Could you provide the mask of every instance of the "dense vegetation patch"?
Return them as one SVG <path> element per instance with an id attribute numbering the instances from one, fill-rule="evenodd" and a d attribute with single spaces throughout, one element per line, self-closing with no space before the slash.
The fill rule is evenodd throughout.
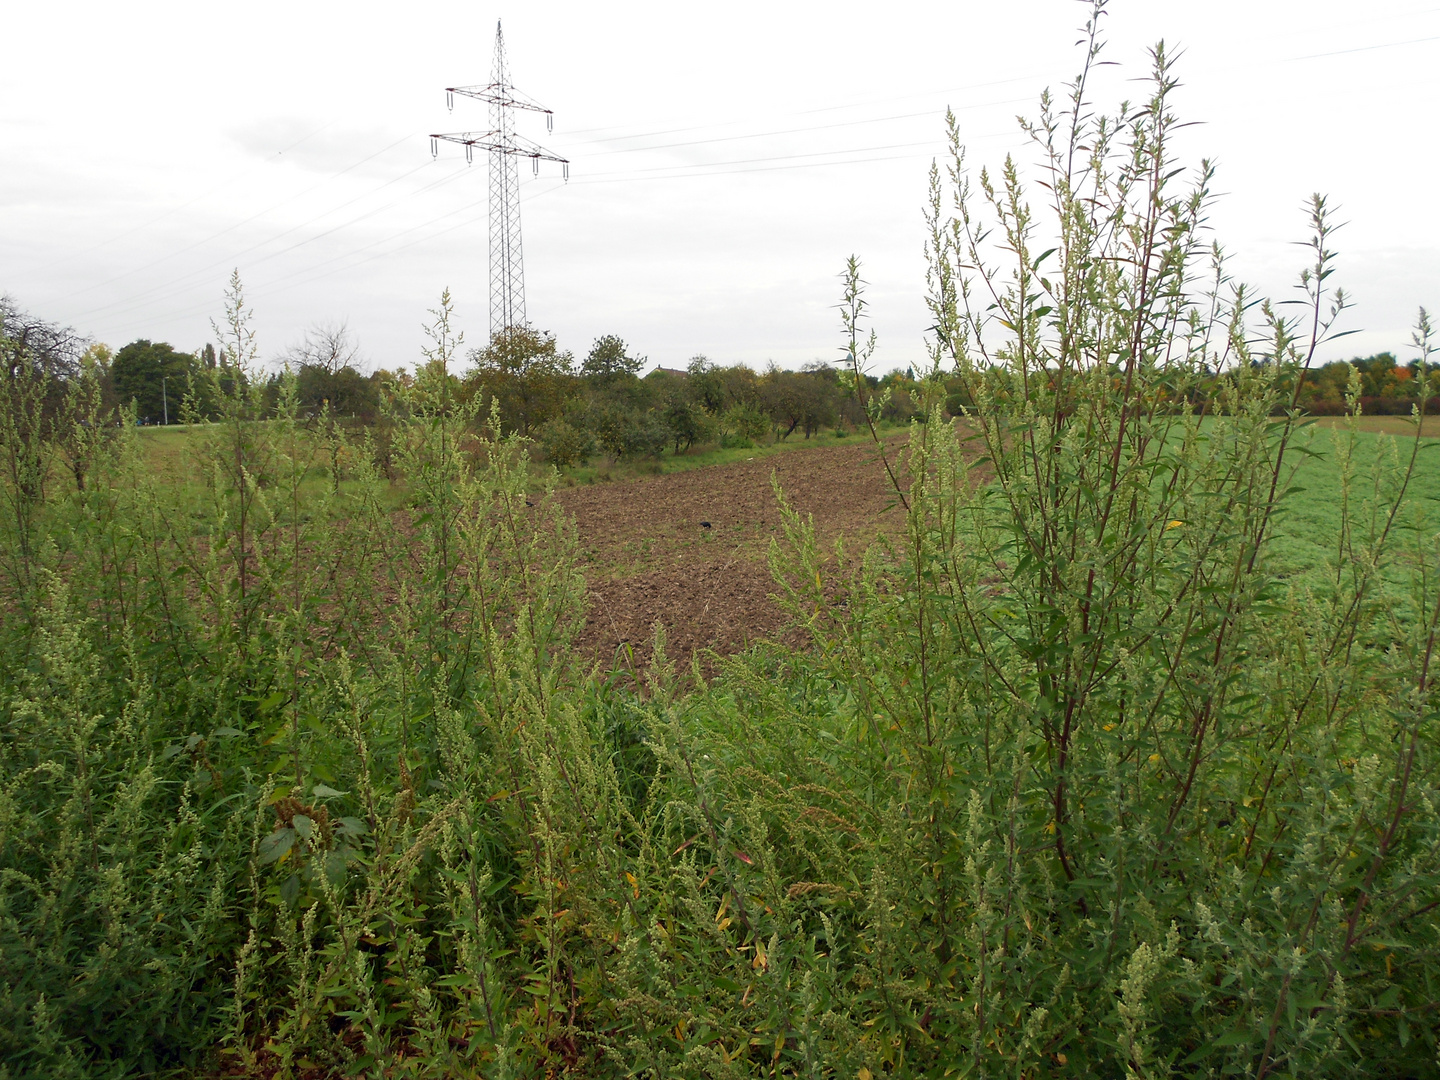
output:
<path id="1" fill-rule="evenodd" d="M 1149 99 L 1112 117 L 1094 112 L 1085 87 L 1099 49 L 1092 20 L 1083 75 L 1030 128 L 1044 164 L 1044 216 L 1028 203 L 1015 165 L 971 178 L 959 144 L 929 203 L 935 367 L 904 455 L 887 461 L 905 525 L 891 545 L 826 557 L 798 514 L 771 555 L 778 588 L 813 647 L 733 658 L 709 684 L 654 663 L 645 686 L 585 669 L 569 650 L 584 613 L 569 523 L 528 489 L 525 443 L 455 387 L 448 298 L 436 311 L 427 363 L 389 400 L 388 463 L 331 417 L 307 422 L 294 374 L 266 396 L 238 280 L 233 286 L 191 484 L 166 484 L 146 470 L 133 425 L 113 426 L 89 366 L 54 375 L 60 343 L 7 342 L 0 416 L 4 543 L 0 681 L 0 1075 L 829 1076 L 1435 1076 L 1440 884 L 1435 657 L 1440 618 L 1438 527 L 1408 490 L 1431 445 L 1415 434 L 1364 460 L 1353 426 L 1325 446 L 1299 442 L 1301 375 L 1341 311 L 1324 200 L 1316 198 L 1305 316 L 1292 322 L 1266 306 L 1259 336 L 1204 229 L 1210 170 L 1184 176 L 1170 156 L 1174 78 L 1160 49 Z M 1305 576 L 1275 561 L 1300 452 L 1331 454 L 1334 541 Z M 844 309 L 855 406 L 866 423 L 885 407 L 866 387 L 863 286 L 851 262 Z M 965 423 L 940 422 L 958 379 Z M 1423 373 L 1433 350 L 1423 314 L 1416 338 Z"/>

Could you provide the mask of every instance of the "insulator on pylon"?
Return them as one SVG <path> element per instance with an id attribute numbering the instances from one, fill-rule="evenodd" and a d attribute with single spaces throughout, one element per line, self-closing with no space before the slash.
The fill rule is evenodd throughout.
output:
<path id="1" fill-rule="evenodd" d="M 453 111 L 453 92 L 447 89 L 447 111 Z"/>
<path id="2" fill-rule="evenodd" d="M 473 164 L 473 145 L 467 142 L 465 145 L 466 151 L 467 165 Z"/>
<path id="3" fill-rule="evenodd" d="M 562 171 L 564 180 L 568 182 L 569 174 L 569 163 L 565 162 L 562 166 Z"/>
<path id="4" fill-rule="evenodd" d="M 533 176 L 538 177 L 539 171 L 539 159 L 538 155 L 532 155 Z"/>
<path id="5" fill-rule="evenodd" d="M 430 142 L 432 153 L 432 158 L 438 157 L 438 140 L 433 137 L 431 137 Z"/>
<path id="6" fill-rule="evenodd" d="M 547 120 L 547 132 L 553 133 L 553 113 L 548 111 L 546 112 Z"/>

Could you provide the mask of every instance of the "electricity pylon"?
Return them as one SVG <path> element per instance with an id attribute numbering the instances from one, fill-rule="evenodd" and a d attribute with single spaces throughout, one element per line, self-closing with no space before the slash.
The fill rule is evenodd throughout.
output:
<path id="1" fill-rule="evenodd" d="M 510 85 L 501 26 L 497 20 L 491 83 L 483 86 L 446 87 L 447 105 L 452 110 L 456 94 L 489 103 L 491 130 L 431 135 L 432 155 L 438 155 L 438 142 L 442 140 L 464 145 L 468 163 L 473 161 L 473 150 L 479 148 L 489 154 L 489 218 L 490 330 L 492 340 L 508 329 L 526 324 L 519 195 L 518 158 L 529 157 L 538 177 L 540 160 L 560 163 L 568 181 L 568 161 L 514 131 L 514 109 L 542 113 L 547 119 L 547 130 L 553 131 L 553 113 Z"/>

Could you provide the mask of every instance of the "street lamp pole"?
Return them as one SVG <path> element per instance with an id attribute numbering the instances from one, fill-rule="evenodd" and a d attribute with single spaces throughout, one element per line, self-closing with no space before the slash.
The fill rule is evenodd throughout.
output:
<path id="1" fill-rule="evenodd" d="M 168 426 L 168 397 L 166 383 L 168 377 L 162 376 L 162 399 L 163 419 L 164 425 Z"/>

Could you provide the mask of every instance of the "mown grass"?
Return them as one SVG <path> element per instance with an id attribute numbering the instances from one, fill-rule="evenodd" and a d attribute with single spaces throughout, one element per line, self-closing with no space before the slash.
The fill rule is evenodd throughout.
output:
<path id="1" fill-rule="evenodd" d="M 1364 534 L 1376 525 L 1376 512 L 1387 510 L 1391 491 L 1383 479 L 1412 452 L 1415 428 L 1410 421 L 1396 417 L 1359 417 L 1353 428 L 1353 450 L 1344 445 L 1351 436 L 1342 418 L 1323 418 L 1303 430 L 1298 447 L 1302 452 L 1291 490 L 1282 501 L 1268 555 L 1271 569 L 1282 577 L 1326 594 L 1334 592 L 1336 575 L 1348 568 L 1336 544 L 1345 521 Z M 1428 417 L 1416 468 L 1396 518 L 1411 537 L 1431 534 L 1440 515 L 1440 437 L 1440 425 Z M 1380 568 L 1382 589 L 1396 600 L 1407 594 L 1414 560 L 1408 557 L 1409 545 L 1400 542 Z"/>
<path id="2" fill-rule="evenodd" d="M 1356 430 L 1363 433 L 1413 437 L 1416 429 L 1414 421 L 1408 416 L 1362 416 L 1353 418 L 1332 416 L 1315 417 L 1311 422 L 1315 427 L 1323 429 L 1347 429 L 1353 424 Z M 1423 418 L 1422 438 L 1440 438 L 1440 416 L 1431 415 Z"/>

